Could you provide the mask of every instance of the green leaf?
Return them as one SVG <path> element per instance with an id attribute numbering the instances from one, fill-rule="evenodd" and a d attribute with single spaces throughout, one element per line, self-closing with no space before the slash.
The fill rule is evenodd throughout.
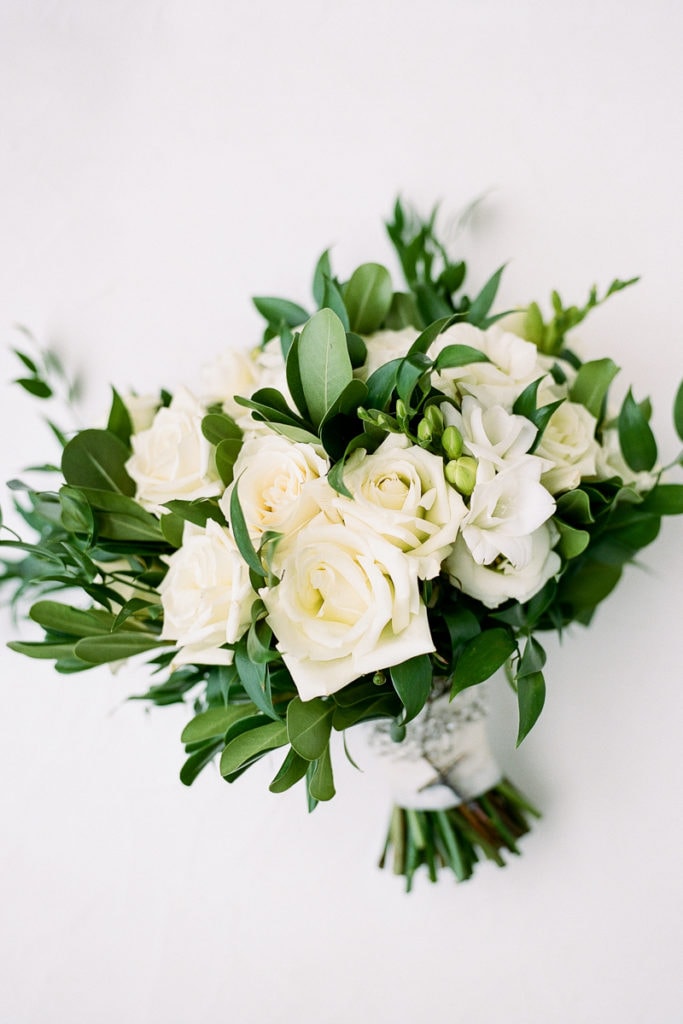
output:
<path id="1" fill-rule="evenodd" d="M 282 746 L 287 742 L 287 727 L 283 721 L 269 723 L 258 728 L 252 729 L 237 736 L 227 744 L 221 756 L 220 769 L 222 775 L 227 776 L 256 759 L 266 752 Z"/>
<path id="2" fill-rule="evenodd" d="M 98 534 L 111 539 L 159 542 L 163 539 L 158 520 L 150 513 L 145 510 L 133 499 L 125 495 L 112 491 L 81 487 L 80 491 L 91 507 L 98 513 L 108 513 L 108 515 L 97 515 L 96 520 Z"/>
<path id="3" fill-rule="evenodd" d="M 636 507 L 639 511 L 658 516 L 683 514 L 683 484 L 659 484 L 644 497 L 643 503 Z"/>
<path id="4" fill-rule="evenodd" d="M 657 448 L 655 438 L 642 410 L 634 399 L 630 388 L 621 407 L 618 420 L 619 441 L 624 458 L 630 468 L 636 472 L 652 470 L 657 458 Z"/>
<path id="5" fill-rule="evenodd" d="M 42 600 L 33 605 L 30 610 L 30 618 L 47 630 L 66 634 L 72 637 L 84 637 L 110 633 L 115 619 L 114 615 L 103 610 L 94 609 L 86 610 L 77 609 L 53 600 Z"/>
<path id="6" fill-rule="evenodd" d="M 682 380 L 677 392 L 674 403 L 673 415 L 676 432 L 679 438 L 683 441 L 683 382 Z"/>
<path id="7" fill-rule="evenodd" d="M 274 793 L 281 793 L 292 787 L 305 776 L 310 762 L 296 753 L 294 749 L 290 748 L 279 770 L 269 786 L 269 790 Z"/>
<path id="8" fill-rule="evenodd" d="M 519 663 L 516 674 L 518 680 L 524 676 L 542 671 L 546 663 L 546 654 L 542 646 L 533 636 L 529 636 L 526 641 L 524 651 Z"/>
<path id="9" fill-rule="evenodd" d="M 116 390 L 112 387 L 112 404 L 110 410 L 107 427 L 108 432 L 112 433 L 117 437 L 128 447 L 130 446 L 130 438 L 133 431 L 131 417 L 127 407 Z"/>
<path id="10" fill-rule="evenodd" d="M 431 691 L 433 675 L 430 656 L 423 654 L 409 659 L 398 665 L 391 667 L 390 672 L 392 683 L 405 708 L 404 724 L 416 717 L 425 705 Z"/>
<path id="11" fill-rule="evenodd" d="M 299 334 L 292 340 L 286 360 L 286 375 L 288 388 L 296 406 L 304 419 L 310 418 L 302 383 L 299 359 Z"/>
<path id="12" fill-rule="evenodd" d="M 297 696 L 289 702 L 287 710 L 287 729 L 290 743 L 296 752 L 307 760 L 312 761 L 321 757 L 329 742 L 332 725 L 332 718 L 334 711 L 334 704 L 317 698 L 304 702 Z"/>
<path id="13" fill-rule="evenodd" d="M 350 330 L 362 334 L 371 334 L 380 328 L 390 308 L 393 294 L 393 288 L 390 275 L 386 268 L 377 263 L 368 263 L 360 266 L 354 271 L 344 290 L 344 302 L 349 316 Z"/>
<path id="14" fill-rule="evenodd" d="M 61 521 L 64 528 L 68 533 L 85 534 L 91 538 L 94 528 L 94 516 L 90 506 L 80 489 L 63 486 L 59 492 L 59 499 L 62 510 Z"/>
<path id="15" fill-rule="evenodd" d="M 185 761 L 180 771 L 180 780 L 184 785 L 189 786 L 193 783 L 199 774 L 214 758 L 217 753 L 221 750 L 222 744 L 222 740 L 214 742 L 211 742 L 204 745 L 198 750 L 192 753 L 190 757 Z"/>
<path id="16" fill-rule="evenodd" d="M 232 439 L 241 440 L 243 433 L 241 429 L 231 417 L 223 413 L 209 413 L 202 419 L 201 428 L 203 436 L 208 440 L 210 444 L 217 446 L 224 440 Z"/>
<path id="17" fill-rule="evenodd" d="M 73 654 L 74 648 L 73 643 L 29 642 L 12 641 L 7 644 L 8 648 L 17 653 L 36 659 L 59 659 L 67 657 Z"/>
<path id="18" fill-rule="evenodd" d="M 328 309 L 322 309 L 312 317 L 304 327 L 299 340 L 299 362 L 304 394 L 314 425 L 318 426 L 335 401 L 353 379 L 353 372 L 346 342 L 346 332 L 337 315 Z"/>
<path id="19" fill-rule="evenodd" d="M 245 704 L 226 707 L 216 707 L 200 713 L 187 723 L 181 734 L 181 741 L 185 744 L 190 744 L 222 736 L 226 733 L 229 727 L 239 720 L 253 714 L 254 710 L 253 704 Z"/>
<path id="20" fill-rule="evenodd" d="M 239 480 L 234 483 L 230 499 L 230 524 L 235 542 L 241 555 L 254 573 L 265 579 L 265 574 L 260 560 L 252 543 L 239 500 L 238 489 Z"/>
<path id="21" fill-rule="evenodd" d="M 226 438 L 219 443 L 215 450 L 215 461 L 216 469 L 224 486 L 228 486 L 232 483 L 234 476 L 234 466 L 242 447 L 242 439 Z"/>
<path id="22" fill-rule="evenodd" d="M 572 401 L 581 404 L 599 421 L 602 415 L 603 405 L 612 381 L 619 371 L 619 367 L 609 358 L 605 358 L 584 363 L 580 367 L 576 378 L 570 390 L 570 397 Z"/>
<path id="23" fill-rule="evenodd" d="M 473 301 L 467 313 L 466 321 L 476 326 L 480 326 L 485 319 L 495 299 L 506 264 L 503 264 L 489 279 Z"/>
<path id="24" fill-rule="evenodd" d="M 115 492 L 130 496 L 135 493 L 135 484 L 126 471 L 125 466 L 130 454 L 125 444 L 116 436 L 105 430 L 87 429 L 78 434 L 68 442 L 62 454 L 61 468 L 67 483 L 74 486 Z"/>
<path id="25" fill-rule="evenodd" d="M 367 347 L 362 337 L 352 332 L 347 332 L 346 335 L 348 351 L 352 366 L 354 370 L 363 366 L 367 358 Z"/>
<path id="26" fill-rule="evenodd" d="M 434 366 L 437 371 L 447 368 L 454 368 L 481 362 L 490 362 L 485 353 L 471 346 L 460 344 L 453 344 L 445 347 L 436 358 Z"/>
<path id="27" fill-rule="evenodd" d="M 381 366 L 371 374 L 367 381 L 368 393 L 368 407 L 383 411 L 388 404 L 392 393 L 396 385 L 398 370 L 403 361 L 400 357 L 391 360 Z"/>
<path id="28" fill-rule="evenodd" d="M 321 756 L 315 763 L 309 782 L 309 791 L 312 798 L 317 801 L 328 801 L 334 797 L 335 791 L 331 758 L 329 746 L 327 746 Z"/>
<path id="29" fill-rule="evenodd" d="M 339 318 L 343 326 L 345 331 L 350 331 L 350 326 L 348 314 L 342 293 L 336 280 L 332 278 L 325 278 L 322 308 L 327 308 L 334 312 Z"/>
<path id="30" fill-rule="evenodd" d="M 519 715 L 519 726 L 517 740 L 518 747 L 528 734 L 537 720 L 543 708 L 546 690 L 544 677 L 542 671 L 535 671 L 517 679 L 517 692 Z"/>
<path id="31" fill-rule="evenodd" d="M 234 663 L 243 687 L 248 696 L 258 709 L 272 719 L 277 719 L 278 716 L 274 710 L 271 697 L 268 667 L 265 662 L 255 663 L 249 658 L 246 648 L 246 640 L 237 645 L 234 656 Z"/>
<path id="32" fill-rule="evenodd" d="M 516 644 L 510 633 L 505 628 L 495 628 L 483 632 L 468 641 L 456 663 L 453 678 L 452 696 L 471 686 L 488 679 L 497 669 L 501 667 L 516 650 Z"/>
<path id="33" fill-rule="evenodd" d="M 392 299 L 392 303 L 389 311 L 386 317 L 384 326 L 388 330 L 400 330 L 408 326 L 412 326 L 418 329 L 421 325 L 421 321 L 417 309 L 414 296 L 410 294 L 395 292 Z"/>
<path id="34" fill-rule="evenodd" d="M 182 545 L 182 541 L 184 530 L 185 520 L 173 513 L 162 515 L 159 523 L 164 539 L 174 548 L 179 549 Z"/>
<path id="35" fill-rule="evenodd" d="M 457 320 L 452 313 L 431 322 L 427 328 L 420 334 L 412 344 L 406 356 L 411 356 L 419 352 L 420 353 L 426 354 L 431 345 L 438 336 Z"/>
<path id="36" fill-rule="evenodd" d="M 559 551 L 562 557 L 566 559 L 571 559 L 576 557 L 582 553 L 587 547 L 590 540 L 590 535 L 586 530 L 578 529 L 555 518 L 554 522 L 560 533 L 560 540 L 558 546 Z"/>
<path id="37" fill-rule="evenodd" d="M 14 382 L 23 388 L 27 392 L 33 396 L 42 399 L 48 399 L 52 396 L 53 392 L 49 385 L 41 378 L 24 378 L 16 379 Z"/>
<path id="38" fill-rule="evenodd" d="M 288 300 L 274 297 L 253 297 L 252 301 L 257 310 L 268 322 L 276 326 L 283 322 L 289 327 L 296 327 L 304 323 L 308 318 L 309 314 L 300 306 Z"/>
<path id="39" fill-rule="evenodd" d="M 325 278 L 332 278 L 332 273 L 329 255 L 329 250 L 325 250 L 321 255 L 317 262 L 314 273 L 312 288 L 313 297 L 318 309 L 324 305 L 325 283 Z"/>
<path id="40" fill-rule="evenodd" d="M 575 524 L 585 525 L 594 522 L 594 517 L 591 511 L 589 495 L 583 490 L 577 488 L 557 497 L 557 514 L 565 521 Z"/>
<path id="41" fill-rule="evenodd" d="M 196 499 L 192 501 L 174 499 L 164 504 L 169 511 L 183 520 L 204 528 L 210 519 L 222 525 L 226 525 L 222 512 L 215 502 L 205 499 Z"/>
<path id="42" fill-rule="evenodd" d="M 172 646 L 166 641 L 162 641 L 158 636 L 130 631 L 122 631 L 106 635 L 86 637 L 78 642 L 74 649 L 77 657 L 94 665 L 103 664 L 136 656 L 162 646 Z"/>

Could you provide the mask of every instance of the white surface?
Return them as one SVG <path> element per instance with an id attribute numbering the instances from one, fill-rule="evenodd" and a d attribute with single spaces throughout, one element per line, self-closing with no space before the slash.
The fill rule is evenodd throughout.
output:
<path id="1" fill-rule="evenodd" d="M 198 359 L 253 341 L 260 326 L 247 298 L 256 292 L 305 299 L 314 259 L 332 242 L 340 274 L 366 259 L 389 258 L 380 222 L 398 189 L 426 208 L 437 197 L 452 211 L 488 187 L 496 189 L 462 244 L 477 280 L 508 258 L 502 302 L 544 297 L 552 286 L 579 300 L 592 283 L 641 272 L 643 283 L 596 313 L 582 334 L 588 353 L 614 356 L 639 392 L 656 399 L 656 429 L 674 452 L 670 407 L 680 370 L 681 141 L 680 6 L 671 2 L 421 2 L 286 3 L 64 2 L 5 0 L 0 11 L 0 268 L 1 380 L 14 376 L 11 323 L 23 321 L 85 375 L 88 391 L 84 421 L 102 415 L 109 382 L 143 389 L 195 379 Z M 505 766 L 546 812 L 519 859 L 504 871 L 485 866 L 468 885 L 418 883 L 411 898 L 373 866 L 387 812 L 378 786 L 338 761 L 338 798 L 308 819 L 299 792 L 276 798 L 267 792 L 270 765 L 228 788 L 210 771 L 189 791 L 177 782 L 183 712 L 121 704 L 146 682 L 140 671 L 58 678 L 46 667 L 2 651 L 0 1019 L 8 1024 L 181 1024 L 202 1020 L 331 1024 L 445 1020 L 470 1024 L 632 1024 L 680 1020 L 681 872 L 681 525 L 671 521 L 645 559 L 648 571 L 631 570 L 592 628 L 550 645 L 550 695 L 540 726 L 516 754 L 511 695 L 501 691 L 495 743 Z M 2 477 L 46 456 L 51 444 L 35 403 L 2 384 Z"/>

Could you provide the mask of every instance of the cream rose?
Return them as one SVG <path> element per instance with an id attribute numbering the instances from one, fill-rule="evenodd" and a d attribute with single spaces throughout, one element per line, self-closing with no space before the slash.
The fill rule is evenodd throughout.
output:
<path id="1" fill-rule="evenodd" d="M 358 677 L 434 650 L 425 609 L 420 597 L 414 564 L 396 547 L 367 529 L 353 530 L 344 525 L 331 523 L 321 515 L 297 534 L 285 560 L 282 579 L 278 586 L 259 592 L 268 610 L 268 621 L 277 638 L 278 647 L 303 700 L 334 693 Z"/>
<path id="2" fill-rule="evenodd" d="M 251 537 L 257 541 L 265 531 L 284 531 L 289 516 L 296 513 L 296 506 L 307 483 L 325 476 L 329 463 L 318 447 L 308 444 L 291 442 L 284 437 L 270 433 L 249 439 L 243 445 L 234 466 L 234 480 L 219 502 L 228 522 L 230 518 L 230 501 L 233 490 L 237 485 L 240 503 Z"/>
<path id="3" fill-rule="evenodd" d="M 163 407 L 156 414 L 150 428 L 131 437 L 133 454 L 126 464 L 127 471 L 136 484 L 136 498 L 144 508 L 156 514 L 163 514 L 163 504 L 173 499 L 191 500 L 218 495 L 223 487 L 214 466 L 211 446 L 202 434 L 201 423 L 206 410 L 188 390 L 181 388 L 176 394 L 169 407 Z"/>
<path id="4" fill-rule="evenodd" d="M 158 395 L 147 394 L 143 395 L 131 394 L 123 396 L 123 401 L 129 414 L 133 434 L 139 433 L 149 428 L 152 424 L 155 416 L 160 406 L 160 400 Z"/>
<path id="5" fill-rule="evenodd" d="M 508 331 L 503 331 L 494 325 L 485 332 L 469 324 L 461 323 L 453 326 L 439 336 L 430 349 L 429 354 L 433 359 L 445 348 L 452 345 L 467 345 L 484 353 L 490 361 L 473 363 L 458 367 L 445 369 L 434 375 L 434 386 L 457 401 L 466 395 L 471 395 L 484 407 L 499 405 L 510 411 L 516 399 L 526 386 L 545 373 L 538 365 L 538 352 L 535 345 Z"/>
<path id="6" fill-rule="evenodd" d="M 245 430 L 255 426 L 250 411 L 235 401 L 235 396 L 250 397 L 258 386 L 258 371 L 255 356 L 251 353 L 236 351 L 225 351 L 210 363 L 203 367 L 201 376 L 203 399 L 206 405 L 221 403 L 225 413 L 231 417 Z"/>
<path id="7" fill-rule="evenodd" d="M 394 359 L 404 357 L 420 333 L 413 327 L 406 327 L 397 331 L 389 330 L 380 331 L 364 337 L 367 351 L 366 361 L 356 374 L 361 380 L 366 380 L 381 366 Z"/>
<path id="8" fill-rule="evenodd" d="M 445 567 L 454 586 L 480 601 L 488 608 L 496 608 L 505 601 L 512 598 L 522 603 L 530 600 L 561 567 L 560 556 L 552 549 L 559 535 L 553 523 L 549 522 L 536 529 L 529 538 L 528 558 L 516 565 L 504 558 L 491 565 L 476 562 L 463 538 L 458 538 Z"/>
<path id="9" fill-rule="evenodd" d="M 162 638 L 175 641 L 182 648 L 174 663 L 178 665 L 188 663 L 209 664 L 231 664 L 233 652 L 223 649 L 223 644 L 236 642 L 249 627 L 251 607 L 257 597 L 250 584 L 248 567 L 242 558 L 230 533 L 215 521 L 209 520 L 205 528 L 186 523 L 181 548 L 168 558 L 169 569 L 159 588 L 164 614 Z"/>
<path id="10" fill-rule="evenodd" d="M 391 434 L 372 455 L 359 449 L 350 456 L 344 472 L 344 482 L 353 499 L 338 496 L 330 503 L 345 523 L 361 530 L 366 526 L 399 548 L 415 561 L 418 577 L 429 580 L 439 573 L 442 561 L 449 553 L 467 510 L 461 496 L 445 481 L 443 460 L 419 447 L 401 435 Z"/>
<path id="11" fill-rule="evenodd" d="M 553 414 L 547 425 L 535 454 L 549 462 L 552 467 L 545 470 L 541 478 L 543 484 L 553 494 L 578 487 L 582 477 L 593 476 L 596 471 L 596 461 L 599 447 L 595 437 L 596 419 L 583 405 L 566 400 Z"/>

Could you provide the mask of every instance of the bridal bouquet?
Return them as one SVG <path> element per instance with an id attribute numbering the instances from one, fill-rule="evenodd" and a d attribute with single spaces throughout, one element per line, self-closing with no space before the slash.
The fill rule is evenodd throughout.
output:
<path id="1" fill-rule="evenodd" d="M 471 297 L 464 291 L 466 264 L 452 258 L 437 236 L 434 215 L 425 222 L 397 201 L 388 230 L 406 281 L 399 292 L 384 265 L 364 263 L 342 283 L 325 252 L 313 277 L 314 311 L 279 297 L 253 300 L 266 323 L 261 345 L 248 352 L 225 350 L 193 392 L 184 387 L 150 396 L 114 394 L 106 428 L 56 434 L 63 447 L 57 487 L 40 491 L 13 480 L 18 509 L 38 538 L 29 542 L 6 532 L 4 576 L 15 600 L 31 594 L 30 618 L 44 630 L 44 639 L 9 644 L 23 655 L 50 659 L 65 674 L 146 654 L 153 681 L 143 698 L 159 705 L 187 701 L 192 714 L 181 736 L 188 754 L 180 775 L 187 785 L 215 758 L 229 783 L 264 756 L 278 750 L 281 759 L 269 789 L 279 793 L 301 781 L 311 808 L 335 795 L 330 744 L 334 733 L 361 735 L 366 755 L 389 766 L 396 797 L 383 858 L 410 882 L 422 864 L 433 881 L 444 865 L 464 880 L 482 855 L 503 864 L 502 851 L 515 851 L 535 811 L 510 781 L 502 778 L 486 744 L 481 684 L 504 665 L 518 700 L 517 742 L 522 742 L 542 711 L 545 693 L 543 632 L 589 621 L 638 551 L 656 538 L 662 515 L 683 513 L 683 484 L 663 483 L 648 403 L 628 391 L 616 407 L 609 395 L 618 368 L 609 357 L 580 361 L 567 337 L 595 306 L 633 282 L 615 280 L 602 296 L 593 288 L 583 306 L 566 306 L 555 291 L 549 313 L 534 302 L 520 310 L 493 312 L 502 267 Z M 20 351 L 23 387 L 40 398 L 50 398 L 55 358 Z M 673 406 L 677 434 L 683 439 L 683 388 Z"/>

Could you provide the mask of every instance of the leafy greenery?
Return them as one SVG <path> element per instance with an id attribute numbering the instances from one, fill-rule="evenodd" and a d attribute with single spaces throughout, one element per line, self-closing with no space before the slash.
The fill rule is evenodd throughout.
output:
<path id="1" fill-rule="evenodd" d="M 531 452 L 541 443 L 563 401 L 581 404 L 595 420 L 595 440 L 605 449 L 616 443 L 613 476 L 583 474 L 577 485 L 556 493 L 552 528 L 561 568 L 527 601 L 509 599 L 492 609 L 465 593 L 446 573 L 418 583 L 435 649 L 360 677 L 332 694 L 302 701 L 261 597 L 279 582 L 275 562 L 282 535 L 271 531 L 258 538 L 247 521 L 240 494 L 244 429 L 218 404 L 208 407 L 200 425 L 211 468 L 231 495 L 168 500 L 159 515 L 144 508 L 129 470 L 134 424 L 126 399 L 113 389 L 106 428 L 67 431 L 47 420 L 62 453 L 57 460 L 32 469 L 55 483 L 52 488 L 10 481 L 14 510 L 33 538 L 24 540 L 4 525 L 0 544 L 6 553 L 0 577 L 17 612 L 30 599 L 29 616 L 43 638 L 11 642 L 12 649 L 28 657 L 53 660 L 57 671 L 67 675 L 133 657 L 145 658 L 154 682 L 137 698 L 158 705 L 187 703 L 192 715 L 181 735 L 186 757 L 179 776 L 187 786 L 217 758 L 222 776 L 230 783 L 267 754 L 281 750 L 270 790 L 278 794 L 301 782 L 310 809 L 334 797 L 333 736 L 361 723 L 387 719 L 397 743 L 440 687 L 448 684 L 453 697 L 506 667 L 518 706 L 517 742 L 521 743 L 538 720 L 546 697 L 545 654 L 538 635 L 577 622 L 587 626 L 630 562 L 657 537 L 662 517 L 683 514 L 683 484 L 664 482 L 648 401 L 637 401 L 629 389 L 617 413 L 610 406 L 611 386 L 620 369 L 609 357 L 582 362 L 569 346 L 571 331 L 608 298 L 637 281 L 615 279 L 602 296 L 594 286 L 583 305 L 566 305 L 555 291 L 547 317 L 535 301 L 526 307 L 522 332 L 546 357 L 538 376 L 515 394 L 512 411 L 537 429 Z M 345 476 L 353 453 L 374 451 L 393 433 L 442 461 L 446 485 L 455 488 L 466 510 L 477 479 L 477 463 L 455 422 L 464 391 L 444 392 L 436 383 L 491 360 L 482 349 L 442 336 L 459 323 L 486 330 L 506 313 L 496 309 L 505 263 L 470 290 L 466 260 L 452 253 L 440 236 L 437 207 L 425 218 L 398 199 L 386 227 L 406 283 L 396 290 L 388 269 L 380 263 L 362 263 L 345 280 L 335 274 L 329 250 L 318 258 L 312 278 L 313 311 L 288 298 L 258 296 L 253 303 L 264 319 L 263 344 L 272 340 L 282 353 L 287 387 L 264 386 L 234 399 L 255 422 L 296 443 L 312 444 L 329 459 L 328 484 L 341 496 L 352 498 Z M 164 609 L 159 594 L 172 555 L 182 547 L 186 523 L 202 529 L 212 522 L 229 529 L 248 571 L 252 590 L 251 620 L 236 641 L 223 644 L 219 665 L 185 664 L 163 630 Z M 385 854 L 410 887 L 420 865 L 433 881 L 443 866 L 461 880 L 469 877 L 480 855 L 502 864 L 502 850 L 514 853 L 534 810 L 505 779 L 490 791 L 445 812 L 394 809 Z M 28 336 L 15 353 L 21 367 L 17 385 L 42 403 L 72 402 L 77 392 L 54 353 L 40 350 Z M 364 374 L 373 333 L 408 328 L 416 335 L 405 352 Z M 674 399 L 673 426 L 683 442 L 683 384 Z M 549 371 L 565 397 L 544 399 Z M 172 395 L 162 390 L 160 405 L 169 406 Z"/>

